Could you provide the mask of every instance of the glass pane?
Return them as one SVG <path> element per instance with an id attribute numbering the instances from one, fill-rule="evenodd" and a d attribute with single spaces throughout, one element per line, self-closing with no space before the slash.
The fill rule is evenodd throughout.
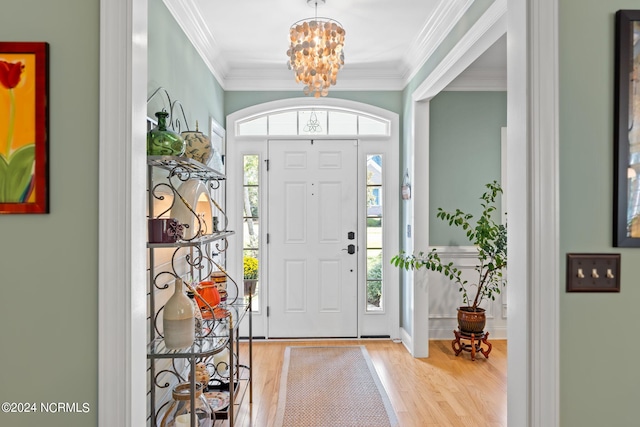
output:
<path id="1" fill-rule="evenodd" d="M 389 126 L 387 122 L 374 119 L 364 116 L 359 116 L 359 135 L 389 135 Z"/>
<path id="2" fill-rule="evenodd" d="M 250 249 L 247 248 L 243 249 L 243 257 L 252 257 L 257 258 L 258 256 L 258 249 Z"/>
<path id="3" fill-rule="evenodd" d="M 257 250 L 259 247 L 259 220 L 256 218 L 245 218 L 243 222 L 243 247 L 247 249 L 253 249 Z"/>
<path id="4" fill-rule="evenodd" d="M 260 192 L 259 171 L 260 157 L 257 155 L 245 155 L 243 158 L 244 174 L 243 183 L 243 213 L 244 217 L 242 229 L 243 247 L 243 280 L 238 282 L 239 292 L 243 292 L 245 303 L 248 303 L 251 296 L 252 303 L 252 312 L 260 312 L 260 300 L 258 294 L 258 285 L 260 250 L 259 252 L 260 244 L 259 201 Z"/>
<path id="5" fill-rule="evenodd" d="M 250 187 L 244 187 L 243 192 L 244 190 L 244 203 L 243 212 L 245 217 L 259 217 L 259 187 L 255 186 Z"/>
<path id="6" fill-rule="evenodd" d="M 244 185 L 258 185 L 259 163 L 259 155 L 244 155 Z"/>
<path id="7" fill-rule="evenodd" d="M 297 111 L 292 111 L 288 112 L 270 115 L 268 121 L 268 129 L 269 135 L 297 135 Z"/>
<path id="8" fill-rule="evenodd" d="M 318 111 L 312 110 L 310 111 L 299 111 L 299 116 L 298 133 L 301 135 L 327 135 L 327 111 Z"/>
<path id="9" fill-rule="evenodd" d="M 378 280 L 382 279 L 382 249 L 367 249 L 367 280 Z"/>
<path id="10" fill-rule="evenodd" d="M 367 158 L 367 185 L 382 185 L 382 155 L 368 155 Z"/>
<path id="11" fill-rule="evenodd" d="M 367 311 L 378 311 L 382 310 L 382 281 L 367 281 Z"/>
<path id="12" fill-rule="evenodd" d="M 263 117 L 260 117 L 253 120 L 241 123 L 238 126 L 238 134 L 243 136 L 252 135 L 267 135 L 267 116 Z"/>
<path id="13" fill-rule="evenodd" d="M 367 248 L 382 248 L 382 218 L 367 218 Z"/>
<path id="14" fill-rule="evenodd" d="M 383 230 L 382 226 L 383 202 L 383 189 L 382 185 L 383 169 L 383 159 L 382 155 L 373 154 L 367 156 L 366 200 L 367 218 L 366 240 L 367 254 L 366 311 L 381 311 L 383 308 L 383 265 L 382 261 L 383 257 Z"/>
<path id="15" fill-rule="evenodd" d="M 367 216 L 382 216 L 382 187 L 379 187 L 367 187 Z"/>
<path id="16" fill-rule="evenodd" d="M 329 111 L 328 126 L 330 135 L 358 135 L 357 119 L 357 115 L 350 113 L 339 112 L 333 111 Z"/>

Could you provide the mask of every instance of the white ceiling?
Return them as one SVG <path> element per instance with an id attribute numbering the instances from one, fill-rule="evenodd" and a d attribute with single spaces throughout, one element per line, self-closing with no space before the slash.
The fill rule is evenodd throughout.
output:
<path id="1" fill-rule="evenodd" d="M 317 16 L 331 18 L 341 23 L 345 29 L 345 65 L 338 75 L 338 83 L 330 90 L 401 90 L 432 54 L 475 0 L 326 0 L 326 4 L 318 7 Z M 292 23 L 315 15 L 315 8 L 307 4 L 307 0 L 163 0 L 225 90 L 294 90 L 302 88 L 293 81 L 292 72 L 287 69 L 288 30 Z M 506 44 L 503 37 L 452 84 L 452 89 L 465 90 L 472 86 L 474 81 L 484 81 L 489 85 L 504 85 L 506 65 Z"/>

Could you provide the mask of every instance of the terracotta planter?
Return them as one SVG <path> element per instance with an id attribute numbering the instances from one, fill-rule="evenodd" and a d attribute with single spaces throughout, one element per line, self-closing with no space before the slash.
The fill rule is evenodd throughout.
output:
<path id="1" fill-rule="evenodd" d="M 485 309 L 480 308 L 476 308 L 474 312 L 471 307 L 458 307 L 458 325 L 461 332 L 469 334 L 473 333 L 475 334 L 479 334 L 483 332 L 486 322 Z"/>

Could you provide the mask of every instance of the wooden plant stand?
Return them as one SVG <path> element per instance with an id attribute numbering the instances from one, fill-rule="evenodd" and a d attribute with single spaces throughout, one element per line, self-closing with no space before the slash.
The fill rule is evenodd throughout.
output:
<path id="1" fill-rule="evenodd" d="M 454 330 L 455 339 L 452 342 L 452 347 L 457 357 L 462 351 L 471 352 L 471 361 L 475 361 L 476 352 L 482 353 L 488 359 L 492 348 L 492 344 L 488 340 L 489 332 L 484 332 L 477 334 L 472 333 L 470 334 L 462 332 L 458 330 Z M 486 349 L 482 347 L 484 343 Z"/>

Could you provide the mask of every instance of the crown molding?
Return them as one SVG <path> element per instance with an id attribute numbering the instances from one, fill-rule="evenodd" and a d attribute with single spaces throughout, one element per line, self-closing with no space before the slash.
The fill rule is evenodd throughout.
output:
<path id="1" fill-rule="evenodd" d="M 208 68 L 221 85 L 225 90 L 225 77 L 228 75 L 229 67 L 222 57 L 220 47 L 209 30 L 206 21 L 200 13 L 195 3 L 195 0 L 163 0 L 165 5 L 201 57 Z"/>
<path id="2" fill-rule="evenodd" d="M 444 89 L 484 52 L 506 33 L 507 27 L 507 0 L 496 0 L 429 75 L 412 94 L 413 100 L 423 100 L 431 98 Z"/>
<path id="3" fill-rule="evenodd" d="M 403 61 L 406 65 L 406 70 L 404 80 L 405 85 L 412 79 L 431 56 L 461 18 L 475 0 L 441 0 L 434 12 L 425 23 L 417 38 L 405 55 Z"/>

